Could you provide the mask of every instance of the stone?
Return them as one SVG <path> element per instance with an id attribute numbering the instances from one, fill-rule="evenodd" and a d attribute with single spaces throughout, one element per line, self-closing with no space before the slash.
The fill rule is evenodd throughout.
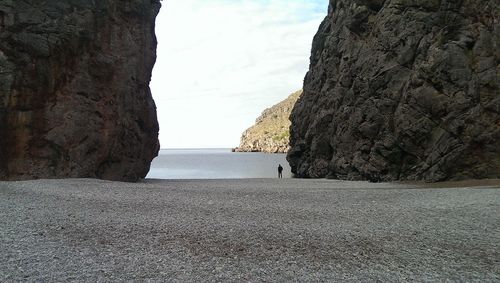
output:
<path id="1" fill-rule="evenodd" d="M 0 2 L 0 180 L 16 180 L 38 178 L 57 178 L 84 177 L 126 181 L 135 181 L 146 176 L 152 159 L 157 155 L 159 147 L 156 109 L 149 86 L 152 69 L 156 59 L 156 39 L 154 31 L 155 19 L 160 7 L 159 0 L 96 1 L 78 0 L 56 1 L 23 1 L 5 0 Z"/>
<path id="2" fill-rule="evenodd" d="M 242 135 L 239 147 L 232 150 L 235 152 L 255 152 L 278 153 L 286 153 L 289 148 L 289 130 L 291 122 L 290 123 L 289 117 L 294 104 L 295 104 L 302 92 L 301 90 L 291 94 L 289 97 L 275 105 L 263 111 L 261 115 L 256 119 L 255 124 L 246 130 Z"/>
<path id="3" fill-rule="evenodd" d="M 331 0 L 328 13 L 313 41 L 310 68 L 305 78 L 304 89 L 291 114 L 290 149 L 287 158 L 295 175 L 301 177 L 324 177 L 357 180 L 387 181 L 402 180 L 439 181 L 478 178 L 500 178 L 500 172 L 500 23 L 500 7 L 497 0 L 466 0 L 462 1 L 440 0 Z"/>

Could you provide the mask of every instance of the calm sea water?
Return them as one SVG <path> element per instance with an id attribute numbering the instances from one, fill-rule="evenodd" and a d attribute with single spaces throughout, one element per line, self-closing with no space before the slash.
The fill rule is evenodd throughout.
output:
<path id="1" fill-rule="evenodd" d="M 239 178 L 276 178 L 278 164 L 283 165 L 283 178 L 291 178 L 290 168 L 285 158 L 286 154 L 245 153 L 234 153 L 229 149 L 162 149 L 158 157 L 153 160 L 150 171 L 146 178 L 165 179 L 216 179 Z"/>

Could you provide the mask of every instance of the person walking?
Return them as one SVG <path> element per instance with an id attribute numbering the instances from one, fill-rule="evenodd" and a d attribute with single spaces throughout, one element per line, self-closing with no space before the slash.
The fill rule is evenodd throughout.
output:
<path id="1" fill-rule="evenodd" d="M 282 174 L 283 168 L 280 163 L 278 166 L 278 178 L 282 178 Z"/>

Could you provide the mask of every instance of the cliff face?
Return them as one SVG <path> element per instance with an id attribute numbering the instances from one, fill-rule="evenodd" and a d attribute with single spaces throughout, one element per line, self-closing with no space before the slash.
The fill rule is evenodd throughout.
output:
<path id="1" fill-rule="evenodd" d="M 240 145 L 235 151 L 250 152 L 284 153 L 285 153 L 289 150 L 289 132 L 290 122 L 289 118 L 292 108 L 303 91 L 297 91 L 281 102 L 263 111 L 262 115 L 256 119 L 256 124 L 245 131 L 242 135 Z"/>
<path id="2" fill-rule="evenodd" d="M 0 2 L 0 179 L 87 177 L 133 181 L 146 175 L 151 161 L 157 154 L 159 148 L 156 109 L 149 88 L 151 73 L 156 57 L 155 18 L 160 8 L 159 0 L 110 0 L 96 1 L 78 0 L 56 1 L 33 1 L 5 0 Z"/>
<path id="3" fill-rule="evenodd" d="M 500 50 L 500 4 L 495 0 L 330 0 L 329 14 L 321 25 L 313 43 L 310 67 L 304 83 L 304 92 L 292 111 L 291 146 L 288 157 L 293 172 L 302 177 L 328 177 L 345 179 L 414 180 L 435 181 L 453 179 L 500 177 L 500 96 L 499 92 Z"/>

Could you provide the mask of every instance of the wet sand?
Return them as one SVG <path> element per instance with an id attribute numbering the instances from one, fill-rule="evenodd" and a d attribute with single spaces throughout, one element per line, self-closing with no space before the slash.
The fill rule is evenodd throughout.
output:
<path id="1" fill-rule="evenodd" d="M 350 182 L 330 180 L 265 179 L 217 180 L 148 180 L 137 184 L 81 179 L 15 182 L 0 182 L 0 282 L 24 281 L 35 282 L 104 281 L 205 282 L 346 281 L 500 281 L 500 180 L 494 180 L 454 183 L 431 184 Z"/>

